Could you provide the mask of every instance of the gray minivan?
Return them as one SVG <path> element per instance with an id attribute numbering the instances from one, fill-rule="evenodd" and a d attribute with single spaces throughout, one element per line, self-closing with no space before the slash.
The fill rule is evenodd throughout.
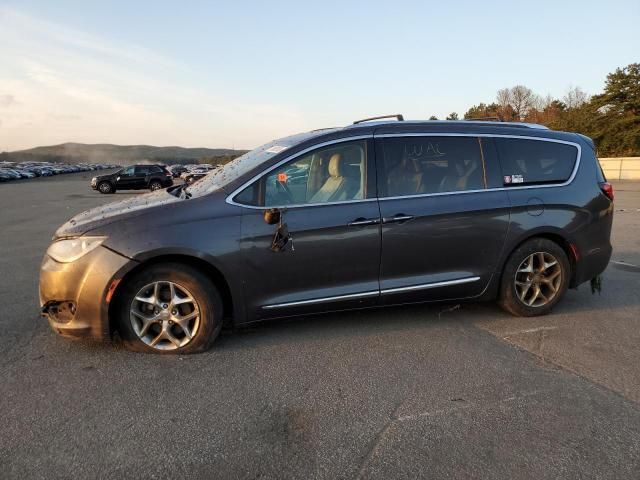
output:
<path id="1" fill-rule="evenodd" d="M 107 338 L 117 332 L 135 350 L 178 353 L 201 351 L 212 344 L 225 321 L 237 325 L 273 318 L 332 311 L 421 302 L 497 299 L 503 308 L 516 316 L 546 315 L 569 288 L 590 280 L 605 270 L 611 255 L 610 235 L 613 215 L 613 190 L 602 174 L 592 140 L 579 134 L 553 131 L 539 125 L 472 121 L 404 121 L 400 115 L 397 121 L 362 121 L 348 127 L 317 130 L 272 141 L 219 168 L 191 186 L 178 186 L 99 207 L 78 215 L 59 228 L 42 262 L 40 285 L 42 311 L 55 331 L 67 335 Z"/>

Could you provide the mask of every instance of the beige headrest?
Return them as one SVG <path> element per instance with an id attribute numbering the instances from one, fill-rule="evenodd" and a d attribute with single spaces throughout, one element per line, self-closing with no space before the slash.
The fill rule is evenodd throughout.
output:
<path id="1" fill-rule="evenodd" d="M 338 177 L 342 175 L 342 155 L 338 153 L 331 155 L 329 162 L 328 171 L 330 176 L 334 177 Z"/>

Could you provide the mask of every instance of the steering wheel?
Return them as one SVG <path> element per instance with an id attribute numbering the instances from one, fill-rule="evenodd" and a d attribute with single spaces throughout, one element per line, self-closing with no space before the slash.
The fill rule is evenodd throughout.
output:
<path id="1" fill-rule="evenodd" d="M 278 195 L 282 194 L 286 199 L 288 204 L 292 204 L 296 201 L 295 200 L 291 191 L 285 182 L 276 181 L 276 188 L 278 191 Z"/>

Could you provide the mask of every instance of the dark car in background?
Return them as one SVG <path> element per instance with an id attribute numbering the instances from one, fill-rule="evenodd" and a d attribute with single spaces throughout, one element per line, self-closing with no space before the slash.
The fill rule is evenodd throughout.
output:
<path id="1" fill-rule="evenodd" d="M 377 121 L 299 134 L 273 141 L 234 160 L 190 186 L 182 185 L 81 213 L 59 228 L 41 266 L 40 299 L 42 310 L 54 330 L 64 335 L 107 338 L 117 331 L 129 348 L 145 351 L 186 353 L 204 350 L 214 341 L 224 322 L 239 325 L 268 319 L 331 311 L 434 301 L 473 301 L 497 299 L 504 309 L 519 317 L 548 314 L 568 289 L 594 278 L 606 268 L 612 252 L 610 237 L 613 214 L 613 191 L 600 169 L 592 140 L 578 134 L 552 131 L 538 125 L 466 121 Z"/>
<path id="2" fill-rule="evenodd" d="M 91 188 L 105 194 L 113 193 L 118 190 L 148 189 L 153 191 L 168 187 L 173 185 L 173 176 L 163 165 L 132 165 L 112 173 L 91 178 Z"/>

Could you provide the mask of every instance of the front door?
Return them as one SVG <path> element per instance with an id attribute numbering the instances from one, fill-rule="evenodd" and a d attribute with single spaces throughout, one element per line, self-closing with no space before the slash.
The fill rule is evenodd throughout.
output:
<path id="1" fill-rule="evenodd" d="M 493 172 L 497 171 L 497 165 L 488 165 L 488 160 L 495 161 L 495 155 L 484 146 L 482 139 L 471 136 L 390 136 L 376 139 L 377 158 L 379 167 L 378 184 L 382 222 L 382 247 L 380 281 L 382 302 L 387 304 L 434 300 L 468 298 L 481 295 L 496 268 L 504 243 L 509 222 L 509 202 L 505 191 L 492 189 Z"/>
<path id="2" fill-rule="evenodd" d="M 304 152 L 272 169 L 233 200 L 239 204 L 248 199 L 242 215 L 241 246 L 244 259 L 244 288 L 249 320 L 314 312 L 375 305 L 379 296 L 380 218 L 375 188 L 371 140 L 342 141 Z M 280 215 L 282 220 L 274 225 L 265 222 L 264 213 L 268 208 Z M 279 246 L 274 245 L 274 236 L 280 235 Z"/>
<path id="3" fill-rule="evenodd" d="M 135 172 L 135 166 L 130 166 L 125 168 L 120 172 L 116 178 L 116 189 L 130 189 L 135 188 L 136 177 Z"/>

